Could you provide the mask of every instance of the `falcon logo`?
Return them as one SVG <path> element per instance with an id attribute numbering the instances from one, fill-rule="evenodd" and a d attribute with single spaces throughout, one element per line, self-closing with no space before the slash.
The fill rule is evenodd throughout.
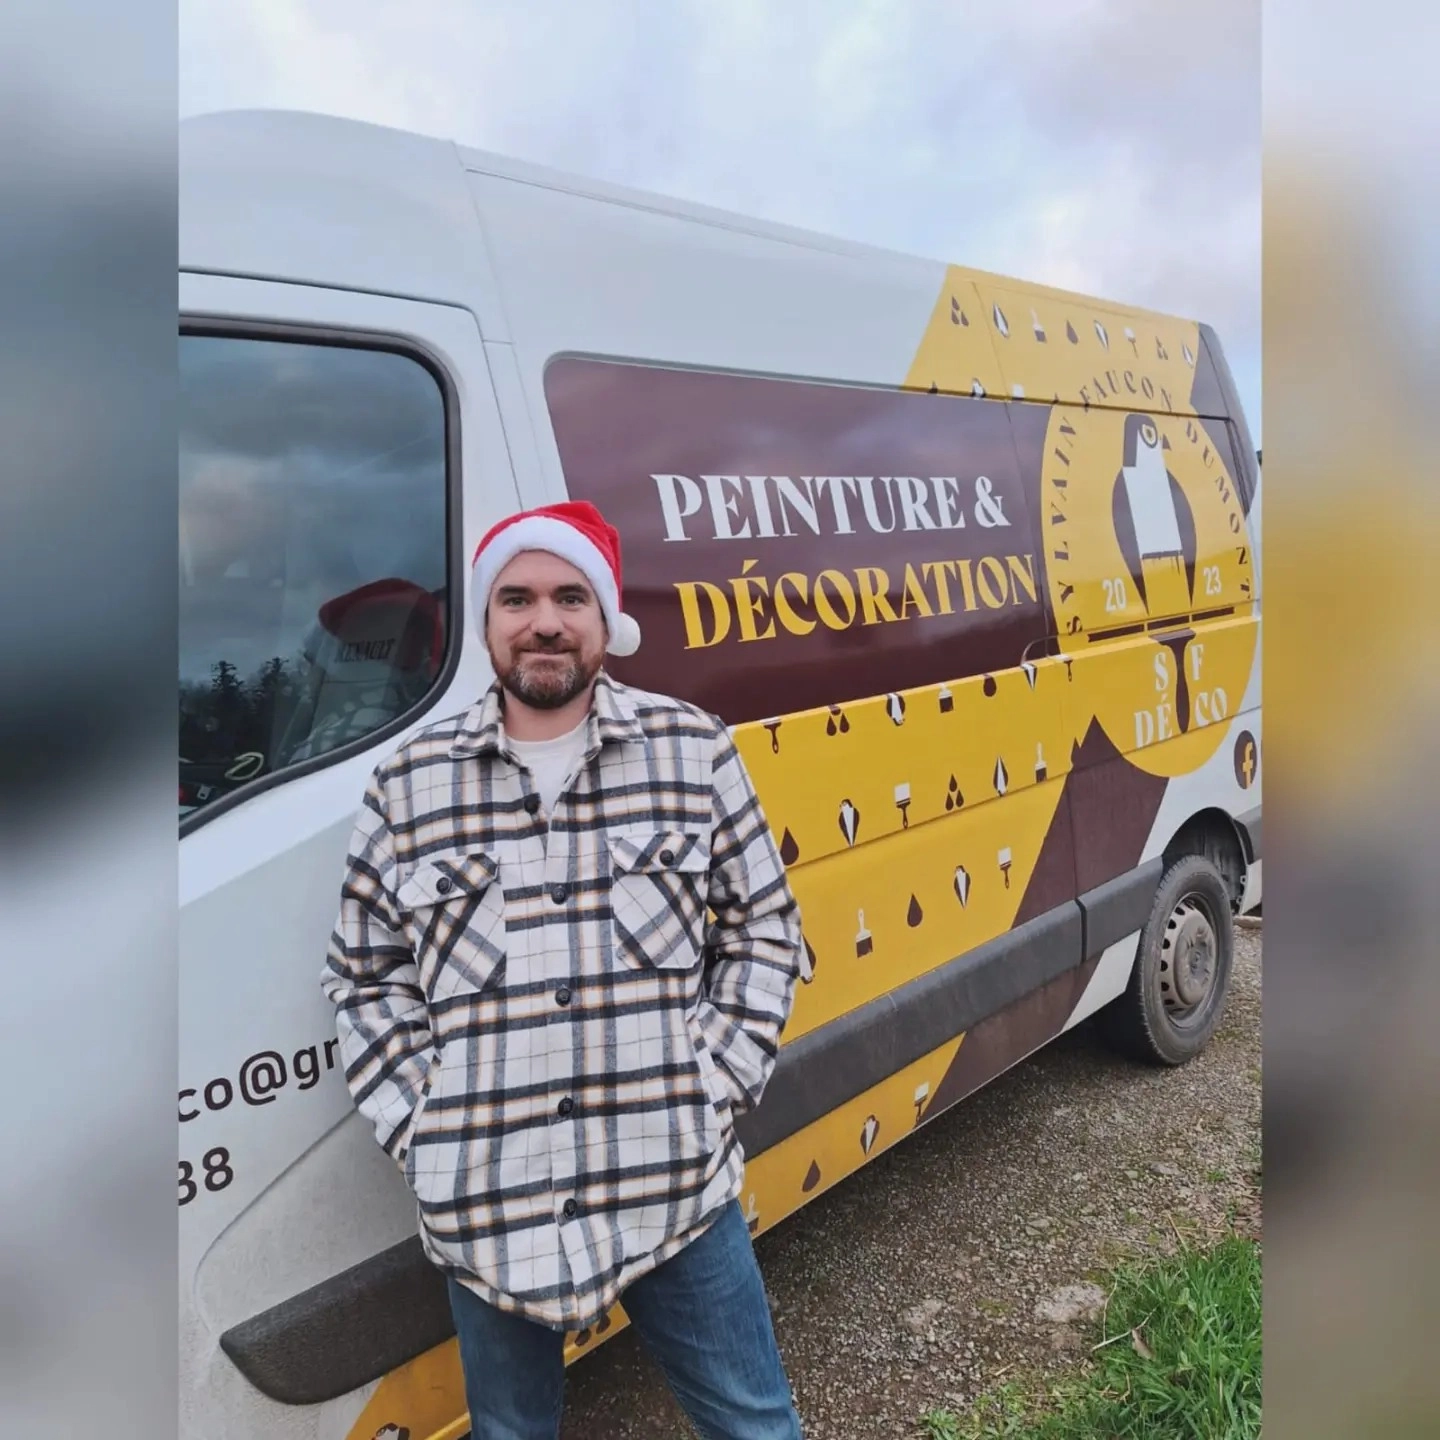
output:
<path id="1" fill-rule="evenodd" d="M 1228 753 L 1235 736 L 1220 729 L 1234 698 L 1244 694 L 1254 653 L 1255 627 L 1224 622 L 1247 620 L 1254 590 L 1252 543 L 1241 489 L 1227 465 L 1230 445 L 1213 422 L 1161 411 L 1059 407 L 1047 426 L 1043 499 L 1047 583 L 1068 684 L 1082 681 L 1070 662 L 1119 641 L 1138 678 L 1147 649 L 1155 663 L 1154 688 L 1141 693 L 1099 676 L 1066 712 L 1072 749 L 1096 720 L 1112 743 L 1150 774 L 1187 774 L 1222 745 Z M 1184 375 L 1180 335 L 1165 339 Z M 1149 399 L 1160 388 L 1146 376 L 1134 387 Z M 1116 394 L 1128 406 L 1131 385 L 1123 382 Z M 1130 351 L 1117 323 L 1113 339 Z M 1047 744 L 1048 775 L 1057 763 Z M 1138 336 L 1145 351 L 1153 337 Z"/>
<path id="2" fill-rule="evenodd" d="M 1122 465 L 1113 485 L 1112 508 L 1115 533 L 1134 589 L 1151 613 L 1185 613 L 1191 609 L 1196 561 L 1196 539 L 1194 517 L 1184 491 L 1169 471 L 1158 427 L 1149 415 L 1129 414 L 1125 422 Z M 1163 591 L 1171 577 L 1178 580 L 1183 572 L 1185 584 L 1184 596 L 1156 595 L 1157 586 Z"/>

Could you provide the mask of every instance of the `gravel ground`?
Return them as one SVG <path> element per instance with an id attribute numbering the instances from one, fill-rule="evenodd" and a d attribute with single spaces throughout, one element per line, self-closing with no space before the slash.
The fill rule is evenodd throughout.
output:
<path id="1" fill-rule="evenodd" d="M 1210 1049 L 1185 1068 L 1162 1072 L 1115 1058 L 1085 1024 L 959 1104 L 755 1242 L 775 1309 L 776 1329 L 808 1440 L 914 1437 L 918 1415 L 934 1404 L 953 1408 L 1016 1371 L 1075 1364 L 1086 1347 L 1065 1316 L 1085 1308 L 1086 1296 L 1063 1288 L 1092 1283 L 1126 1255 L 1170 1253 L 1185 1238 L 1219 1237 L 1233 1221 L 1259 1232 L 1261 932 L 1236 931 L 1236 968 L 1228 1010 Z M 674 1440 L 694 1434 L 634 1334 L 627 1329 L 570 1369 L 563 1440 Z"/>

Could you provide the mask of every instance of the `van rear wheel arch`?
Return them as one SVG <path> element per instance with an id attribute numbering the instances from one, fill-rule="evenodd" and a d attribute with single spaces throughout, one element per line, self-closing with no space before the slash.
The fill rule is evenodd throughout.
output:
<path id="1" fill-rule="evenodd" d="M 1220 874 L 1229 895 L 1232 913 L 1237 913 L 1244 897 L 1249 861 L 1246 845 L 1239 827 L 1232 816 L 1219 808 L 1210 808 L 1193 814 L 1173 835 L 1162 852 L 1166 871 L 1187 855 L 1205 859 Z"/>

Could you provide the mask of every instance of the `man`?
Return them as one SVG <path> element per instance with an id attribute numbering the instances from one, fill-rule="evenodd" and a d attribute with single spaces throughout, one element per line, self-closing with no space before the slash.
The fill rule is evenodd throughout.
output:
<path id="1" fill-rule="evenodd" d="M 416 1194 L 424 1252 L 447 1275 L 475 1440 L 550 1440 L 559 1432 L 565 1333 L 596 1324 L 619 1300 L 702 1435 L 730 1440 L 791 1440 L 801 1435 L 739 1199 L 744 1164 L 732 1120 L 761 1100 L 790 1011 L 801 950 L 799 913 L 748 774 L 722 723 L 691 705 L 617 685 L 602 670 L 605 653 L 633 654 L 640 632 L 621 608 L 620 537 L 592 505 L 568 502 L 510 517 L 482 539 L 473 564 L 472 606 L 497 681 L 467 714 L 423 729 L 378 769 L 364 797 L 324 978 L 355 1103 Z"/>

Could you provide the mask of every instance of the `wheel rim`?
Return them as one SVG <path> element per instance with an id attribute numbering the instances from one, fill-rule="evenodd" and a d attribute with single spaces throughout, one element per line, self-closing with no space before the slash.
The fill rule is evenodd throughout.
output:
<path id="1" fill-rule="evenodd" d="M 1167 920 L 1160 950 L 1160 993 L 1168 1018 L 1175 1023 L 1184 1023 L 1203 1010 L 1215 990 L 1219 969 L 1219 946 L 1215 918 L 1207 902 L 1200 895 L 1188 894 L 1179 901 Z"/>

